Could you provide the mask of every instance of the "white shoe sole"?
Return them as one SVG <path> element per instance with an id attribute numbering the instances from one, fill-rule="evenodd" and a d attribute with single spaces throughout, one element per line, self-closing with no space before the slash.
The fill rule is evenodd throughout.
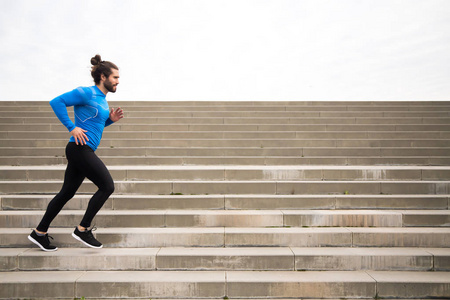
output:
<path id="1" fill-rule="evenodd" d="M 28 236 L 28 239 L 32 242 L 38 246 L 44 251 L 49 252 L 53 252 L 58 250 L 58 248 L 52 249 L 48 249 L 44 248 L 41 244 L 32 237 L 30 236 Z"/>
<path id="2" fill-rule="evenodd" d="M 87 246 L 92 248 L 99 249 L 103 247 L 103 245 L 102 245 L 98 247 L 94 246 L 89 244 L 84 241 L 74 233 L 72 233 L 72 236 L 77 240 L 81 242 Z"/>

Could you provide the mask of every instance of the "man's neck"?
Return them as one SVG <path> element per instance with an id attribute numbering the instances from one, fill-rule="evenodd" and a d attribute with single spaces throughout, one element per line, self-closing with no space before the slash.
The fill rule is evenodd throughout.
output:
<path id="1" fill-rule="evenodd" d="M 96 85 L 104 94 L 106 96 L 108 92 L 108 91 L 104 86 L 103 84 L 100 84 Z"/>

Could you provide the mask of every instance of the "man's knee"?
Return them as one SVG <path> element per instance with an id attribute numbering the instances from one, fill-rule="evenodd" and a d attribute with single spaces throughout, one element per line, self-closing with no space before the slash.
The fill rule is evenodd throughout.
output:
<path id="1" fill-rule="evenodd" d="M 111 181 L 107 183 L 101 188 L 103 191 L 103 192 L 109 195 L 110 195 L 114 192 L 115 188 L 114 182 L 112 181 Z"/>

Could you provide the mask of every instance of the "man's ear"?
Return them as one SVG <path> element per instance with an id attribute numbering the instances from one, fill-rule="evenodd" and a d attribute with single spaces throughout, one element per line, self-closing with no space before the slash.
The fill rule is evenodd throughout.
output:
<path id="1" fill-rule="evenodd" d="M 101 81 L 106 81 L 106 77 L 102 72 L 101 77 Z"/>

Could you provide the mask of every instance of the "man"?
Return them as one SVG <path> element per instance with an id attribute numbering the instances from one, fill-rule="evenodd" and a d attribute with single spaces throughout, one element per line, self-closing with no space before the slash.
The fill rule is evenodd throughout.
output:
<path id="1" fill-rule="evenodd" d="M 82 221 L 75 229 L 71 236 L 92 248 L 102 248 L 102 244 L 93 236 L 92 229 L 88 230 L 93 219 L 114 190 L 114 182 L 107 168 L 95 153 L 101 139 L 104 128 L 123 118 L 123 111 L 120 107 L 116 109 L 109 108 L 106 98 L 108 92 L 115 93 L 119 82 L 119 71 L 116 65 L 107 61 L 102 61 L 100 54 L 90 59 L 92 65 L 91 74 L 96 85 L 89 87 L 80 87 L 70 92 L 61 95 L 52 100 L 50 104 L 58 118 L 72 135 L 66 147 L 66 157 L 68 162 L 61 191 L 51 200 L 41 221 L 28 237 L 29 240 L 45 251 L 56 251 L 58 248 L 50 243 L 50 237 L 47 233 L 50 224 L 69 200 L 73 197 L 85 178 L 89 179 L 98 187 L 98 191 L 91 198 Z M 67 106 L 74 106 L 75 124 L 70 119 L 67 112 Z"/>

